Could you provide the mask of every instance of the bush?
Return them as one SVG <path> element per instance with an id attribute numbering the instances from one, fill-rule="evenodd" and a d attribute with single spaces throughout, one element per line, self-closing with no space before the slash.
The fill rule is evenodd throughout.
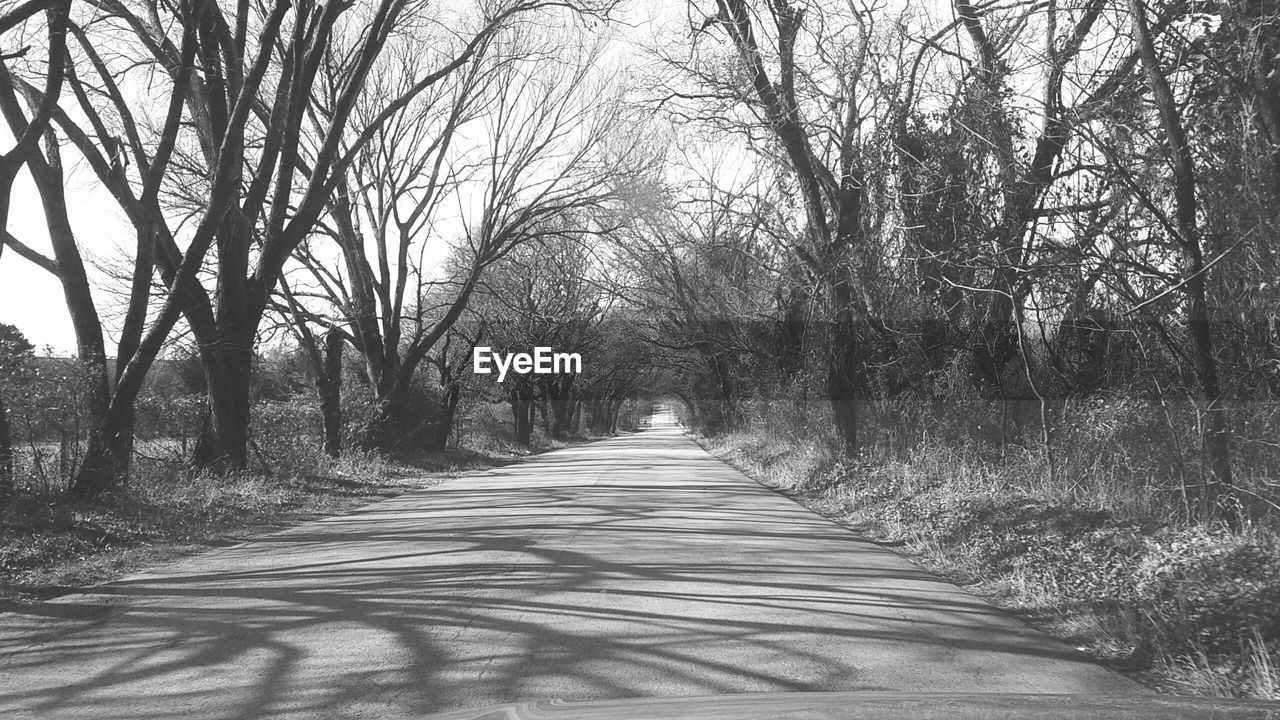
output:
<path id="1" fill-rule="evenodd" d="M 1161 645 L 1177 653 L 1200 649 L 1212 652 L 1239 652 L 1244 640 L 1256 636 L 1266 643 L 1280 642 L 1280 540 L 1273 534 L 1256 530 L 1240 534 L 1195 527 L 1174 531 L 1166 531 L 1149 539 L 1146 555 L 1137 569 L 1135 589 L 1153 633 L 1157 634 Z"/>

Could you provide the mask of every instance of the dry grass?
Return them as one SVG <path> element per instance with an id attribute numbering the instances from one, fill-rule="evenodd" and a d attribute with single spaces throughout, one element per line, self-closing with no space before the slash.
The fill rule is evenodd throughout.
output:
<path id="1" fill-rule="evenodd" d="M 1190 521 L 1177 486 L 1157 470 L 1173 464 L 1152 448 L 1162 441 L 1134 428 L 1140 415 L 1131 402 L 1087 407 L 1068 418 L 1052 475 L 1044 453 L 1030 443 L 997 447 L 935 422 L 930 433 L 913 426 L 910 442 L 879 426 L 874 450 L 858 462 L 839 458 L 822 433 L 798 432 L 781 413 L 756 413 L 773 419 L 727 437 L 702 440 L 711 450 L 761 480 L 820 512 L 882 541 L 893 542 L 931 569 L 1012 610 L 1106 662 L 1165 692 L 1278 700 L 1277 669 L 1280 665 L 1280 534 L 1265 504 L 1250 506 L 1254 522 L 1234 532 L 1216 521 Z M 1275 458 L 1255 454 L 1237 462 L 1244 487 L 1266 489 L 1268 469 L 1280 465 Z"/>
<path id="2" fill-rule="evenodd" d="M 79 454 L 78 443 L 27 445 L 16 457 L 18 484 L 15 500 L 0 516 L 0 605 L 30 602 L 108 580 L 166 559 L 241 540 L 254 534 L 349 509 L 371 501 L 434 485 L 457 474 L 507 464 L 523 457 L 581 442 L 552 440 L 539 428 L 531 448 L 516 447 L 511 441 L 509 424 L 500 406 L 485 407 L 469 416 L 464 448 L 438 453 L 410 452 L 393 459 L 353 450 L 334 460 L 318 451 L 318 438 L 298 428 L 314 427 L 307 403 L 277 403 L 258 409 L 254 471 L 229 475 L 213 475 L 195 471 L 183 462 L 189 451 L 176 440 L 139 440 L 129 485 L 93 503 L 69 503 L 64 494 Z"/>
<path id="3" fill-rule="evenodd" d="M 460 473 L 510 463 L 518 458 L 501 452 L 460 450 L 402 458 L 394 462 L 373 454 L 351 452 L 336 461 L 312 449 L 294 448 L 289 454 L 272 447 L 273 469 L 222 476 L 195 472 L 183 464 L 138 458 L 129 485 L 93 503 L 69 503 L 63 496 L 64 479 L 52 481 L 24 474 L 14 503 L 0 517 L 0 608 L 9 603 L 28 603 L 107 580 L 167 559 L 242 540 L 255 534 L 342 511 L 376 500 L 434 485 Z"/>
<path id="4" fill-rule="evenodd" d="M 0 601 L 29 601 L 103 581 L 160 560 L 241 539 L 246 536 L 440 482 L 444 473 L 427 474 L 417 469 L 357 454 L 335 461 L 316 453 L 311 468 L 272 473 L 249 472 L 228 476 L 201 474 L 179 465 L 139 460 L 129 485 L 93 503 L 70 503 L 64 499 L 60 488 L 32 481 L 20 485 L 16 500 L 4 514 L 0 529 Z"/>

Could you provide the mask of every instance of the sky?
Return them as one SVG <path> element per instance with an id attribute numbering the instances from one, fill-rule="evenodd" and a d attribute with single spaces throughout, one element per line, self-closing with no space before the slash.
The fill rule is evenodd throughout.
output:
<path id="1" fill-rule="evenodd" d="M 55 277 L 6 248 L 0 256 L 0 322 L 18 327 L 40 354 L 68 355 L 74 353 L 75 343 L 71 321 L 64 302 L 61 285 Z M 91 179 L 88 167 L 72 166 L 67 189 L 70 221 L 81 248 L 100 309 L 104 276 L 97 268 L 98 263 L 108 263 L 133 245 L 133 230 L 114 201 Z M 38 195 L 28 173 L 24 170 L 19 177 L 14 190 L 8 229 L 19 240 L 52 258 L 52 254 Z M 76 157 L 73 152 L 64 152 L 64 160 L 71 164 Z M 12 145 L 12 137 L 5 132 L 3 137 L 4 148 Z"/>

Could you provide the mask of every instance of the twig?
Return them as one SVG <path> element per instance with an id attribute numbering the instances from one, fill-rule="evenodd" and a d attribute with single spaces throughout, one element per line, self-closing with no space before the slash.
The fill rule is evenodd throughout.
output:
<path id="1" fill-rule="evenodd" d="M 1124 315 L 1129 315 L 1159 300 L 1165 296 L 1179 289 L 1192 280 L 1199 276 L 1204 274 L 1227 255 L 1238 247 L 1244 241 L 1241 239 L 1207 263 L 1198 271 L 1186 277 L 1177 283 L 1168 287 L 1153 297 L 1138 304 L 1126 311 Z"/>

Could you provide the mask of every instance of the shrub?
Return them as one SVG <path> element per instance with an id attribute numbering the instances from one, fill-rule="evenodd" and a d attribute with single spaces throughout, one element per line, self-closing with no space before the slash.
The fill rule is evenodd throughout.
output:
<path id="1" fill-rule="evenodd" d="M 1244 640 L 1256 634 L 1265 644 L 1280 641 L 1280 540 L 1273 534 L 1256 530 L 1241 534 L 1194 527 L 1175 531 L 1167 531 L 1150 539 L 1147 553 L 1136 573 L 1136 591 L 1153 632 L 1169 650 L 1186 652 L 1199 647 L 1209 651 L 1239 651 Z"/>

